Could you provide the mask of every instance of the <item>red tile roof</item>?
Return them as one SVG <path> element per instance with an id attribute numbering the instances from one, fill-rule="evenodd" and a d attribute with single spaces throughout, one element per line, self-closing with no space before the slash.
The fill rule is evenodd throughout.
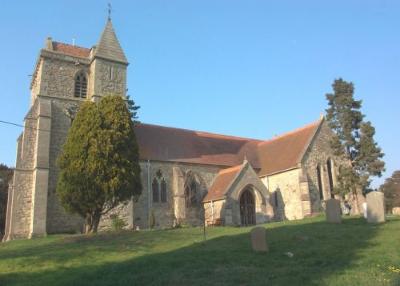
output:
<path id="1" fill-rule="evenodd" d="M 146 124 L 139 124 L 135 130 L 140 152 L 140 159 L 145 160 L 170 161 L 213 165 L 230 167 L 242 163 L 245 156 L 250 160 L 256 169 L 258 165 L 257 154 L 255 151 L 260 140 L 236 137 L 182 129 Z"/>
<path id="2" fill-rule="evenodd" d="M 135 131 L 139 147 L 141 160 L 151 160 L 213 165 L 224 167 L 229 167 L 236 166 L 242 163 L 246 157 L 254 169 L 259 169 L 259 176 L 269 175 L 297 167 L 301 160 L 314 135 L 321 123 L 321 120 L 318 121 L 293 131 L 267 141 L 208 133 L 196 131 L 145 124 L 140 124 L 136 126 Z"/>
<path id="3" fill-rule="evenodd" d="M 259 172 L 259 176 L 269 175 L 296 167 L 300 162 L 305 152 L 321 123 L 321 120 L 318 121 L 293 131 L 267 141 L 258 144 L 258 156 L 261 169 Z"/>
<path id="4" fill-rule="evenodd" d="M 86 48 L 67 44 L 53 41 L 52 43 L 53 45 L 53 50 L 67 55 L 76 57 L 87 58 L 91 55 L 90 54 L 91 49 Z"/>
<path id="5" fill-rule="evenodd" d="M 203 201 L 204 202 L 213 201 L 223 199 L 229 188 L 242 169 L 243 168 L 243 164 L 241 165 L 235 166 L 230 168 L 224 169 L 219 172 Z"/>

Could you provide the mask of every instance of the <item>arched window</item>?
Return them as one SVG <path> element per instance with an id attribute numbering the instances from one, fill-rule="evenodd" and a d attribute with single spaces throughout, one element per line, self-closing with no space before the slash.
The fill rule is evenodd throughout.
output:
<path id="1" fill-rule="evenodd" d="M 161 183 L 161 202 L 167 202 L 167 186 L 166 182 L 164 178 L 162 178 Z"/>
<path id="2" fill-rule="evenodd" d="M 159 184 L 156 178 L 153 179 L 152 188 L 152 192 L 153 202 L 157 203 L 158 201 L 159 203 Z"/>
<path id="3" fill-rule="evenodd" d="M 332 161 L 333 160 L 329 159 L 327 161 L 327 170 L 329 182 L 329 188 L 331 196 L 331 198 L 334 198 L 333 189 L 334 187 L 333 182 L 332 165 Z"/>
<path id="4" fill-rule="evenodd" d="M 274 192 L 274 199 L 275 207 L 278 207 L 279 205 L 278 190 Z"/>
<path id="5" fill-rule="evenodd" d="M 321 202 L 324 198 L 323 193 L 322 180 L 321 169 L 320 165 L 318 165 L 316 170 L 317 174 L 317 179 L 318 185 L 319 195 Z"/>
<path id="6" fill-rule="evenodd" d="M 86 98 L 87 94 L 87 78 L 85 73 L 84 72 L 80 72 L 76 75 L 75 79 L 74 96 L 80 98 Z"/>
<path id="7" fill-rule="evenodd" d="M 197 185 L 195 181 L 193 179 L 185 188 L 185 203 L 187 208 L 192 207 L 190 206 L 195 206 L 197 202 Z"/>

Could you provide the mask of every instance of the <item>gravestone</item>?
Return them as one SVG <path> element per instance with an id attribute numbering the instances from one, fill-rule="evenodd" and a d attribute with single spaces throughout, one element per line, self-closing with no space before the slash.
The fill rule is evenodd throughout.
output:
<path id="1" fill-rule="evenodd" d="M 326 218 L 327 222 L 332 223 L 340 223 L 342 222 L 341 211 L 340 201 L 335 199 L 330 199 L 326 201 Z"/>
<path id="2" fill-rule="evenodd" d="M 365 201 L 362 205 L 363 211 L 363 215 L 366 220 L 367 218 L 367 204 Z"/>
<path id="3" fill-rule="evenodd" d="M 394 207 L 392 210 L 392 214 L 395 215 L 399 215 L 400 217 L 400 207 Z"/>
<path id="4" fill-rule="evenodd" d="M 268 252 L 268 246 L 266 240 L 266 229 L 262 227 L 256 227 L 251 230 L 251 241 L 253 250 L 257 252 Z"/>
<path id="5" fill-rule="evenodd" d="M 381 223 L 385 222 L 385 215 L 384 198 L 384 194 L 381 192 L 374 191 L 367 194 L 367 219 L 368 223 Z"/>
<path id="6" fill-rule="evenodd" d="M 229 225 L 228 226 L 233 224 L 232 214 L 232 210 L 229 208 L 228 207 L 225 211 L 225 225 Z"/>

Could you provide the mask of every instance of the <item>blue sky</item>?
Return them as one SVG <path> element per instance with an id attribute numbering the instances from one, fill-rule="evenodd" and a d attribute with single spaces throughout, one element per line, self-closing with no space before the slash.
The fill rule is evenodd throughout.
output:
<path id="1" fill-rule="evenodd" d="M 377 129 L 376 139 L 386 154 L 387 176 L 400 167 L 399 129 L 400 81 L 400 1 L 268 1 L 200 0 L 141 1 L 112 1 L 114 27 L 129 60 L 128 77 L 129 93 L 141 107 L 140 120 L 144 122 L 262 139 L 266 139 L 316 120 L 326 108 L 325 93 L 330 92 L 333 79 L 340 77 L 355 83 L 356 98 L 363 100 L 363 111 Z M 88 47 L 95 45 L 106 22 L 107 0 L 67 1 L 1 1 L 0 32 L 1 40 L 0 51 L 1 62 L 0 75 L 0 119 L 22 124 L 30 103 L 29 82 L 37 56 L 47 36 L 52 36 L 54 40 L 71 43 L 74 37 L 76 45 Z M 15 159 L 15 141 L 22 129 L 0 124 L 0 161 L 13 166 Z M 381 179 L 374 182 L 376 187 Z"/>

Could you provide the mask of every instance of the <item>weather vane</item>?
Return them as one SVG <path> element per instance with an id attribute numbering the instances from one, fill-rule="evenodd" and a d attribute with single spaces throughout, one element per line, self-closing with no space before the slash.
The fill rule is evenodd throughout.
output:
<path id="1" fill-rule="evenodd" d="M 111 20 L 111 16 L 112 8 L 111 3 L 108 3 L 108 20 Z"/>

